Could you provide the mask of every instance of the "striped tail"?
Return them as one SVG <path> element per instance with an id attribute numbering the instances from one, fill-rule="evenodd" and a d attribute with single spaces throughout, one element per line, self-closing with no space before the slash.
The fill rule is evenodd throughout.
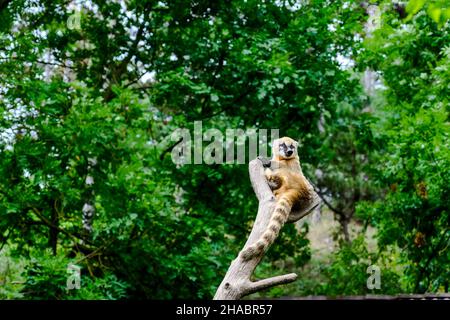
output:
<path id="1" fill-rule="evenodd" d="M 290 201 L 288 195 L 284 194 L 278 200 L 275 207 L 268 225 L 266 229 L 262 235 L 260 239 L 253 244 L 246 248 L 241 252 L 241 258 L 245 261 L 249 260 L 256 256 L 260 255 L 268 249 L 268 248 L 274 241 L 278 235 L 281 229 L 286 222 L 290 213 L 292 206 L 292 201 Z"/>

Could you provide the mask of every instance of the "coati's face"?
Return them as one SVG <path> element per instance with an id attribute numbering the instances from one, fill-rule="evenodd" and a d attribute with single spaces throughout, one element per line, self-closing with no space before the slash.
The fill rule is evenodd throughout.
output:
<path id="1" fill-rule="evenodd" d="M 297 149 L 298 143 L 294 140 L 288 137 L 284 137 L 274 141 L 273 148 L 273 150 L 274 154 L 278 154 L 281 158 L 285 159 L 289 159 L 294 158 L 297 156 Z"/>

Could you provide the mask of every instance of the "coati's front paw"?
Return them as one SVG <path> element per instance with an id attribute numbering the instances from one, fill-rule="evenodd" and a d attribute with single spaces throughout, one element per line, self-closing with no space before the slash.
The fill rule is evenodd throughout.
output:
<path id="1" fill-rule="evenodd" d="M 273 190 L 280 188 L 282 183 L 281 178 L 277 176 L 273 175 L 269 176 L 268 175 L 267 179 L 269 187 Z"/>
<path id="2" fill-rule="evenodd" d="M 263 167 L 268 168 L 270 168 L 271 164 L 271 160 L 266 158 L 264 158 L 260 156 L 258 156 L 257 159 L 260 160 L 263 166 Z"/>

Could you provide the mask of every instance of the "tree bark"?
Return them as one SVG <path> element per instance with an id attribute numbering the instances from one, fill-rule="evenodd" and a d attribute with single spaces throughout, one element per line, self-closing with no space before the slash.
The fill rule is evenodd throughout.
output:
<path id="1" fill-rule="evenodd" d="M 265 254 L 257 256 L 247 261 L 243 261 L 239 254 L 232 262 L 222 282 L 218 288 L 214 297 L 215 300 L 236 300 L 255 292 L 278 285 L 292 282 L 297 279 L 297 275 L 293 273 L 256 281 L 251 281 L 251 276 Z M 260 160 L 256 159 L 250 162 L 249 169 L 252 186 L 259 201 L 258 212 L 251 232 L 243 249 L 257 241 L 264 232 L 269 222 L 276 200 L 265 178 L 263 165 Z M 294 223 L 311 212 L 320 204 L 320 199 L 314 190 L 312 186 L 309 186 L 312 194 L 312 199 L 301 208 L 291 212 L 287 222 Z"/>
<path id="2" fill-rule="evenodd" d="M 85 185 L 84 196 L 85 202 L 82 209 L 82 216 L 83 234 L 85 238 L 90 238 L 93 230 L 93 220 L 96 212 L 95 207 L 94 177 L 93 176 L 94 167 L 97 163 L 97 158 L 88 158 L 87 160 L 88 162 L 87 173 L 85 181 Z"/>
<path id="3" fill-rule="evenodd" d="M 57 254 L 57 249 L 59 230 L 56 228 L 49 227 L 49 240 L 48 242 L 54 256 L 58 255 Z M 53 207 L 51 214 L 51 223 L 57 227 L 59 226 L 59 217 L 57 212 Z"/>

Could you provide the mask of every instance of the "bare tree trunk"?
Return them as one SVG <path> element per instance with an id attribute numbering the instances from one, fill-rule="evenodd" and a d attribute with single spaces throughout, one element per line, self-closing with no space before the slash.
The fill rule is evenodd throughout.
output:
<path id="1" fill-rule="evenodd" d="M 339 221 L 341 225 L 344 236 L 344 239 L 346 243 L 350 243 L 351 242 L 348 225 L 349 225 L 350 220 L 347 219 L 347 217 L 341 217 L 343 218 Z"/>
<path id="2" fill-rule="evenodd" d="M 93 220 L 95 213 L 95 195 L 93 185 L 94 187 L 94 179 L 92 175 L 93 173 L 93 168 L 97 163 L 97 158 L 88 158 L 88 165 L 87 174 L 85 182 L 85 201 L 82 210 L 83 235 L 87 238 L 89 238 L 93 230 L 92 223 L 93 225 Z"/>
<path id="3" fill-rule="evenodd" d="M 274 277 L 257 281 L 251 281 L 251 276 L 265 254 L 257 256 L 247 261 L 242 260 L 239 254 L 232 262 L 222 282 L 218 288 L 214 297 L 215 300 L 236 300 L 255 292 L 278 285 L 292 282 L 297 279 L 297 275 L 293 273 Z M 259 202 L 258 212 L 251 232 L 243 250 L 258 240 L 264 232 L 269 222 L 276 201 L 274 196 L 267 183 L 264 173 L 264 169 L 260 160 L 256 159 L 250 162 L 249 167 L 250 177 L 252 185 Z M 288 221 L 292 223 L 297 221 L 311 212 L 320 204 L 320 199 L 314 191 L 313 186 L 309 186 L 313 196 L 311 201 L 298 210 L 291 212 Z"/>
<path id="4" fill-rule="evenodd" d="M 49 240 L 48 242 L 54 256 L 58 255 L 57 254 L 57 246 L 58 242 L 59 230 L 56 228 L 49 227 Z M 54 226 L 59 227 L 59 218 L 58 213 L 56 210 L 56 208 L 52 208 L 51 215 L 51 222 Z"/>

